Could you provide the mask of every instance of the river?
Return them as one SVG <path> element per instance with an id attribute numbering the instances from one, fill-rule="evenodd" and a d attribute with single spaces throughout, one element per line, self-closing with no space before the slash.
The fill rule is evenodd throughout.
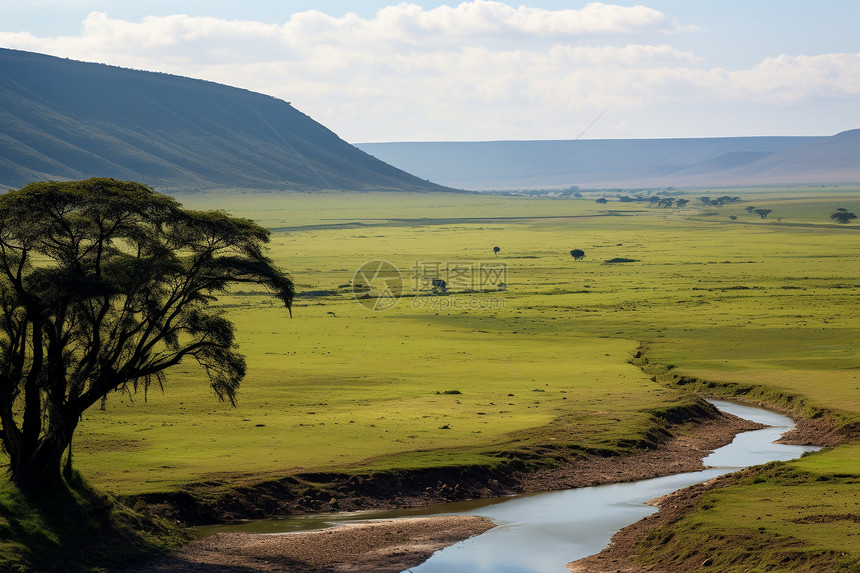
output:
<path id="1" fill-rule="evenodd" d="M 709 469 L 634 482 L 599 486 L 462 503 L 446 504 L 417 510 L 349 515 L 312 516 L 261 521 L 243 526 L 242 532 L 271 533 L 315 529 L 346 521 L 439 514 L 464 514 L 485 516 L 499 525 L 494 529 L 439 551 L 421 565 L 410 569 L 411 573 L 566 573 L 565 563 L 597 553 L 607 546 L 614 533 L 656 511 L 654 507 L 645 505 L 646 501 L 742 468 L 778 460 L 790 460 L 819 448 L 773 444 L 778 437 L 795 426 L 789 418 L 766 410 L 720 401 L 711 401 L 720 410 L 757 422 L 768 424 L 768 428 L 738 434 L 732 443 L 716 450 L 702 461 Z M 199 535 L 228 530 L 220 528 L 200 528 Z"/>

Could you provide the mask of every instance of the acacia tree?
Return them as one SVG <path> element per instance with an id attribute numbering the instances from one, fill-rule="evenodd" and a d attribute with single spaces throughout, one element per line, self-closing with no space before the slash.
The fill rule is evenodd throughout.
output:
<path id="1" fill-rule="evenodd" d="M 830 216 L 830 218 L 841 224 L 846 224 L 858 217 L 854 213 L 848 212 L 845 208 L 840 208 Z"/>
<path id="2" fill-rule="evenodd" d="M 182 209 L 175 200 L 138 183 L 104 179 L 91 179 L 79 182 L 39 182 L 0 196 L 0 441 L 10 460 L 9 474 L 24 492 L 38 492 L 62 483 L 61 461 L 68 449 L 66 469 L 71 470 L 71 439 L 83 412 L 113 391 L 133 392 L 155 384 L 163 388 L 166 370 L 186 359 L 194 359 L 201 366 L 219 399 L 233 401 L 246 369 L 243 357 L 237 353 L 233 326 L 211 303 L 233 283 L 262 284 L 290 310 L 294 293 L 293 282 L 264 256 L 263 245 L 268 242 L 269 231 L 248 220 L 217 211 L 203 212 Z"/>

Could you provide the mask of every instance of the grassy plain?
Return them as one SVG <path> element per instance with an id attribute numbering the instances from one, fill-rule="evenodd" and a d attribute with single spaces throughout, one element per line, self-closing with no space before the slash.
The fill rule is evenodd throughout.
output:
<path id="1" fill-rule="evenodd" d="M 250 367 L 236 408 L 214 401 L 193 365 L 176 373 L 165 394 L 153 392 L 147 397 L 112 396 L 105 411 L 90 411 L 85 418 L 76 452 L 78 465 L 95 484 L 117 493 L 142 493 L 172 488 L 237 470 L 255 480 L 268 473 L 347 469 L 363 470 L 460 464 L 495 464 L 498 449 L 513 451 L 539 441 L 570 442 L 584 448 L 616 449 L 645 435 L 652 427 L 650 411 L 688 400 L 679 393 L 654 382 L 627 361 L 639 345 L 636 339 L 579 330 L 575 309 L 557 310 L 555 300 L 589 287 L 582 270 L 600 263 L 573 263 L 564 238 L 570 219 L 552 219 L 458 223 L 453 217 L 465 207 L 486 218 L 487 200 L 478 196 L 411 196 L 428 204 L 399 211 L 422 217 L 438 215 L 421 223 L 382 222 L 371 227 L 340 228 L 339 216 L 354 222 L 356 212 L 335 195 L 321 198 L 334 203 L 334 214 L 318 209 L 316 221 L 300 211 L 297 220 L 310 228 L 275 233 L 270 254 L 292 272 L 300 293 L 292 318 L 261 293 L 236 293 L 221 300 L 234 322 Z M 390 310 L 371 310 L 355 300 L 351 286 L 356 269 L 375 259 L 387 260 L 403 272 L 404 297 Z M 492 292 L 466 292 L 453 286 L 446 297 L 429 296 L 427 282 L 411 277 L 416 261 L 423 267 L 486 264 L 492 279 Z M 255 209 L 249 213 L 270 226 L 291 220 Z M 348 196 L 349 202 L 368 201 L 367 207 L 388 197 Z M 498 243 L 516 252 L 494 257 L 492 247 Z M 531 202 L 532 210 L 553 214 L 545 203 Z M 598 211 L 581 202 L 575 216 Z M 509 209 L 510 200 L 496 200 L 494 211 Z M 502 279 L 508 283 L 507 291 L 497 290 Z"/>
<path id="2" fill-rule="evenodd" d="M 170 376 L 164 392 L 151 391 L 148 396 L 110 396 L 105 409 L 87 412 L 74 447 L 78 468 L 98 489 L 126 494 L 175 490 L 190 482 L 231 478 L 253 481 L 274 475 L 323 470 L 354 471 L 446 465 L 497 464 L 501 456 L 562 444 L 581 449 L 621 450 L 638 442 L 655 428 L 653 412 L 689 401 L 685 388 L 664 385 L 628 362 L 641 346 L 652 362 L 670 366 L 673 373 L 724 384 L 713 391 L 742 392 L 759 400 L 796 406 L 799 414 L 831 416 L 844 424 L 860 420 L 860 275 L 860 226 L 830 224 L 829 216 L 838 206 L 860 213 L 857 189 L 730 190 L 745 202 L 720 208 L 697 207 L 697 195 L 722 196 L 722 190 L 690 193 L 691 204 L 683 209 L 660 209 L 633 203 L 596 204 L 593 199 L 535 199 L 448 194 L 249 194 L 238 197 L 229 193 L 182 197 L 186 207 L 227 209 L 274 229 L 270 255 L 293 275 L 300 293 L 291 318 L 260 292 L 237 292 L 219 301 L 233 322 L 250 367 L 235 408 L 216 401 L 196 367 L 188 363 Z M 857 445 L 835 448 L 780 467 L 765 481 L 776 489 L 765 491 L 761 481 L 719 492 L 686 528 L 708 533 L 710 555 L 732 550 L 726 532 L 749 528 L 805 543 L 800 551 L 846 553 L 842 560 L 860 559 L 856 522 L 825 517 L 827 524 L 796 524 L 797 508 L 821 504 L 815 515 L 860 515 Z M 388 261 L 402 273 L 403 297 L 389 310 L 373 310 L 374 297 L 356 301 L 352 287 L 357 269 L 374 260 Z M 446 278 L 448 293 L 433 297 L 428 278 Z M 748 205 L 774 209 L 767 221 L 744 211 Z M 568 252 L 583 248 L 587 258 L 575 262 Z M 636 262 L 608 264 L 615 257 Z"/>

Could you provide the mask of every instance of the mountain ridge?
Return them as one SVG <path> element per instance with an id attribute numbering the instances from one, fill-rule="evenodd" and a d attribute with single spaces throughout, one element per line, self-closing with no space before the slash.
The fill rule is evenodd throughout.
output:
<path id="1" fill-rule="evenodd" d="M 860 183 L 860 130 L 849 130 L 832 136 L 775 136 L 699 138 L 458 142 L 408 142 L 360 143 L 356 146 L 381 159 L 416 174 L 444 184 L 472 190 L 502 190 L 580 187 L 587 188 L 735 187 L 761 185 L 835 184 Z"/>
<path id="2" fill-rule="evenodd" d="M 27 52 L 0 48 L 0 187 L 15 188 L 32 181 L 51 179 L 63 180 L 102 176 L 136 180 L 150 185 L 177 190 L 218 188 L 383 190 L 429 191 L 450 189 L 425 181 L 372 157 L 339 138 L 335 133 L 278 98 L 208 81 L 71 60 Z"/>
<path id="3" fill-rule="evenodd" d="M 273 190 L 424 191 L 592 188 L 732 187 L 762 185 L 835 184 L 860 182 L 860 130 L 850 130 L 831 136 L 767 136 L 751 137 L 461 142 L 393 142 L 350 145 L 327 128 L 278 98 L 208 81 L 161 73 L 140 71 L 0 48 L 0 189 L 17 188 L 32 181 L 81 179 L 93 176 L 132 179 L 170 191 L 239 188 Z"/>

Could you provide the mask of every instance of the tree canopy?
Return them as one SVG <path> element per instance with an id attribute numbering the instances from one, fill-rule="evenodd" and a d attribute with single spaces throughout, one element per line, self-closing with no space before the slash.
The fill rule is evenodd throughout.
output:
<path id="1" fill-rule="evenodd" d="M 848 212 L 845 208 L 840 208 L 835 212 L 831 214 L 830 218 L 838 223 L 842 224 L 846 224 L 858 217 L 854 213 Z"/>
<path id="2" fill-rule="evenodd" d="M 177 201 L 138 183 L 106 179 L 90 179 L 85 181 L 35 183 L 0 196 L 0 441 L 9 458 L 11 478 L 25 490 L 60 483 L 62 454 L 68 449 L 70 468 L 72 435 L 83 412 L 113 391 L 134 391 L 165 383 L 166 371 L 186 359 L 197 360 L 218 398 L 233 401 L 247 367 L 235 344 L 233 326 L 212 303 L 234 283 L 262 284 L 290 310 L 294 293 L 293 282 L 264 255 L 263 248 L 270 233 L 253 222 L 218 211 L 202 212 L 183 209 Z"/>

